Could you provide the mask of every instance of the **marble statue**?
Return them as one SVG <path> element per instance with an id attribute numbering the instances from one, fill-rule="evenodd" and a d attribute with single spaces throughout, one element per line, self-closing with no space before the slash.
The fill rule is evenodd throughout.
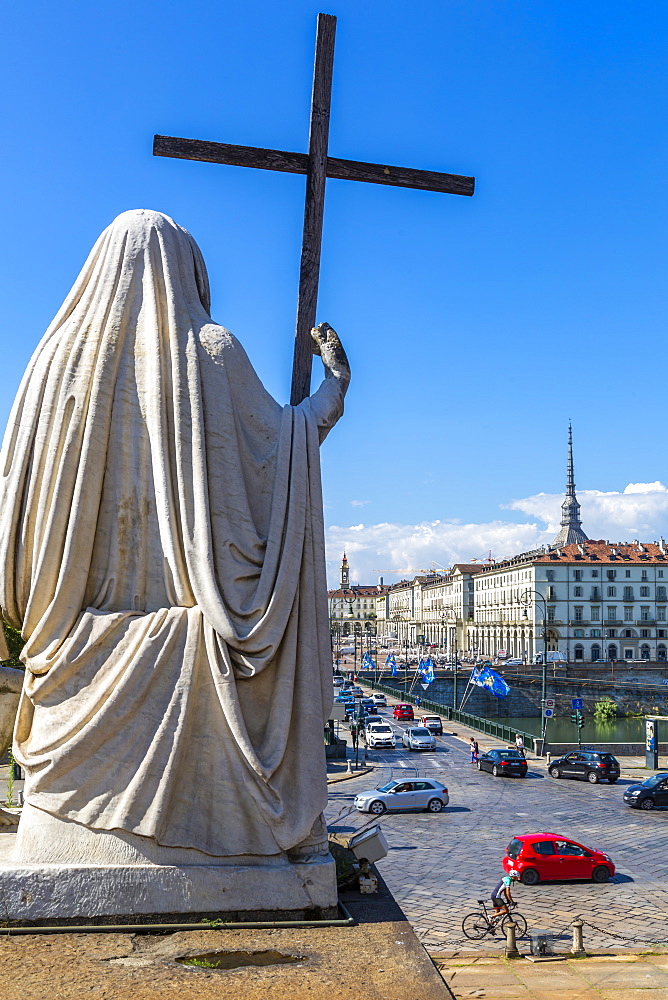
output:
<path id="1" fill-rule="evenodd" d="M 238 340 L 209 317 L 209 285 L 202 255 L 190 234 L 160 212 L 138 210 L 123 213 L 101 234 L 71 291 L 32 357 L 13 407 L 1 454 L 0 509 L 0 611 L 5 621 L 23 632 L 25 675 L 15 732 L 14 755 L 25 772 L 25 804 L 11 864 L 25 873 L 48 865 L 155 866 L 192 874 L 195 869 L 271 872 L 331 866 L 322 814 L 326 801 L 323 731 L 332 699 L 318 446 L 341 415 L 350 373 L 338 336 L 326 323 L 313 330 L 314 352 L 321 355 L 326 377 L 317 391 L 297 407 L 281 406 L 266 392 Z M 247 905 L 228 908 L 255 910 L 271 906 L 258 889 Z M 321 894 L 333 906 L 330 867 Z M 181 897 L 168 906 L 184 910 Z"/>

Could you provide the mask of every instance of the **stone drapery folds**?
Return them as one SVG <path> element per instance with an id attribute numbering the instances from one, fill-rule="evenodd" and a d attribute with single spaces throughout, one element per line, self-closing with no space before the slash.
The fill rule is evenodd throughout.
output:
<path id="1" fill-rule="evenodd" d="M 193 848 L 214 857 L 287 853 L 308 838 L 326 802 L 322 732 L 332 699 L 318 445 L 342 413 L 345 387 L 332 377 L 298 407 L 282 407 L 265 391 L 238 340 L 210 319 L 206 269 L 193 237 L 163 214 L 140 210 L 119 216 L 99 238 L 72 290 L 34 354 L 15 401 L 2 451 L 0 487 L 0 606 L 5 620 L 24 632 L 26 676 L 15 736 L 15 755 L 26 771 L 26 796 L 33 808 L 99 830 L 117 830 L 149 838 L 166 847 Z"/>

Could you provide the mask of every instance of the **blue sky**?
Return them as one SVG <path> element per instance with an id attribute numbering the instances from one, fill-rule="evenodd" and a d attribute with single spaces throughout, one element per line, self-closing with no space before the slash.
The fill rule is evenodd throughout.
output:
<path id="1" fill-rule="evenodd" d="M 336 181 L 328 183 L 319 317 L 335 325 L 348 350 L 354 373 L 345 417 L 323 447 L 323 472 L 332 564 L 345 544 L 358 557 L 352 573 L 365 583 L 375 572 L 483 555 L 490 546 L 498 556 L 548 538 L 564 477 L 566 424 L 572 417 L 585 530 L 595 538 L 617 527 L 619 538 L 668 532 L 663 410 L 666 296 L 666 128 L 668 7 L 652 4 L 471 0 L 402 3 L 339 0 L 323 10 L 339 16 L 329 151 L 331 155 L 470 174 L 478 179 L 473 199 Z M 143 206 L 167 212 L 192 232 L 204 252 L 213 286 L 213 317 L 239 335 L 269 390 L 282 402 L 288 395 L 304 189 L 301 177 L 151 157 L 153 132 L 296 150 L 306 149 L 315 17 L 320 7 L 304 0 L 289 3 L 79 2 L 60 1 L 6 11 L 2 61 L 5 153 L 0 164 L 6 230 L 0 261 L 0 333 L 3 367 L 0 421 L 4 424 L 22 371 L 98 234 L 122 210 Z"/>

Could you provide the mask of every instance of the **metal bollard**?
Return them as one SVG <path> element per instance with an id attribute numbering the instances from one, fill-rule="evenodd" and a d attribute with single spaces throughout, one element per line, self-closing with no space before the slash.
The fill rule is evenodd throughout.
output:
<path id="1" fill-rule="evenodd" d="M 516 925 L 512 920 L 505 924 L 506 941 L 505 952 L 505 957 L 510 958 L 518 957 L 519 953 L 516 944 Z"/>
<path id="2" fill-rule="evenodd" d="M 352 775 L 353 771 L 352 766 L 352 762 L 349 758 L 347 761 L 347 773 Z"/>
<path id="3" fill-rule="evenodd" d="M 577 918 L 572 924 L 573 937 L 573 941 L 571 950 L 571 954 L 575 956 L 582 956 L 586 955 L 583 943 L 583 922 Z"/>

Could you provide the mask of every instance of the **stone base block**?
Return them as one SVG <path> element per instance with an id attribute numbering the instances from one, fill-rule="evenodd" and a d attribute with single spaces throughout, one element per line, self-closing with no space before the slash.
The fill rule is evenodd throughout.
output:
<path id="1" fill-rule="evenodd" d="M 143 865 L 113 866 L 91 865 L 14 865 L 6 862 L 0 865 L 0 896 L 3 920 L 42 923 L 89 923 L 140 922 L 174 922 L 219 916 L 223 919 L 309 919 L 336 916 L 337 896 L 335 864 L 331 856 L 307 863 L 264 866 L 165 866 Z"/>

